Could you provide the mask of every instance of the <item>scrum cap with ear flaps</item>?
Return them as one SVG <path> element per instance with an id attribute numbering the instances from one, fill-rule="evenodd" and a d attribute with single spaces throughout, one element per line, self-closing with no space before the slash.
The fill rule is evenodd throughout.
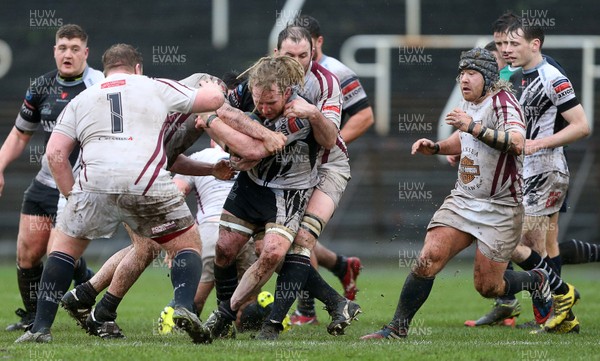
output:
<path id="1" fill-rule="evenodd" d="M 498 67 L 495 56 L 489 51 L 482 48 L 475 48 L 461 53 L 458 70 L 460 72 L 467 69 L 472 69 L 483 75 L 484 82 L 483 96 L 492 86 L 495 83 L 499 80 L 499 76 Z"/>

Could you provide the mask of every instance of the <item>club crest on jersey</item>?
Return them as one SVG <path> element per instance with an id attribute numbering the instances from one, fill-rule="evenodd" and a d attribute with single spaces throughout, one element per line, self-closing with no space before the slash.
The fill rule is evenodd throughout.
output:
<path id="1" fill-rule="evenodd" d="M 546 208 L 549 208 L 555 206 L 561 196 L 561 192 L 559 191 L 555 191 L 557 192 L 550 192 L 546 202 Z"/>
<path id="2" fill-rule="evenodd" d="M 552 83 L 552 85 L 556 94 L 557 94 L 558 98 L 560 99 L 569 95 L 573 93 L 574 91 L 572 86 L 569 80 L 565 78 L 562 78 Z"/>
<path id="3" fill-rule="evenodd" d="M 475 162 L 471 159 L 467 157 L 462 157 L 459 166 L 459 170 L 460 178 L 463 184 L 467 184 L 473 181 L 476 177 L 480 175 L 480 169 L 478 165 L 475 165 Z"/>

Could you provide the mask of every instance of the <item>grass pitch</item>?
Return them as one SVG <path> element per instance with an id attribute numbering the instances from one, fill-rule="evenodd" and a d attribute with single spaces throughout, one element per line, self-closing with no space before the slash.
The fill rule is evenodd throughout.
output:
<path id="1" fill-rule="evenodd" d="M 488 311 L 493 301 L 483 299 L 474 290 L 472 278 L 472 261 L 460 260 L 453 263 L 437 277 L 432 293 L 423 308 L 416 315 L 409 339 L 398 341 L 360 341 L 358 337 L 378 329 L 389 320 L 393 314 L 404 279 L 409 269 L 405 263 L 366 262 L 358 281 L 360 291 L 357 300 L 365 313 L 348 328 L 345 336 L 334 337 L 325 332 L 329 315 L 317 304 L 320 325 L 294 328 L 274 342 L 254 341 L 249 333 L 241 334 L 234 340 L 218 340 L 209 345 L 194 345 L 184 333 L 160 337 L 156 330 L 156 320 L 161 310 L 171 297 L 172 291 L 167 270 L 159 264 L 150 267 L 121 303 L 117 321 L 127 336 L 125 340 L 104 340 L 86 335 L 60 308 L 53 330 L 54 341 L 50 344 L 13 344 L 19 333 L 0 331 L 0 358 L 8 360 L 219 360 L 283 360 L 290 361 L 313 360 L 514 360 L 524 361 L 545 360 L 600 360 L 600 288 L 598 282 L 598 264 L 563 267 L 563 278 L 577 286 L 583 297 L 574 310 L 581 323 L 581 333 L 564 335 L 530 335 L 528 331 L 503 327 L 469 328 L 462 326 L 465 319 L 473 319 Z M 17 320 L 13 313 L 20 304 L 17 288 L 14 266 L 0 266 L 1 299 L 0 323 L 2 327 Z M 529 296 L 517 295 L 524 309 L 518 323 L 533 319 Z M 213 293 L 201 317 L 205 319 L 215 305 Z M 328 271 L 323 271 L 324 277 L 339 289 L 339 282 Z M 273 292 L 273 279 L 265 289 Z"/>

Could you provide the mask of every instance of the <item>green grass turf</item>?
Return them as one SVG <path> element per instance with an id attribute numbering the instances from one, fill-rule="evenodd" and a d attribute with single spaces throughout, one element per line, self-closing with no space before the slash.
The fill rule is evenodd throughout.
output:
<path id="1" fill-rule="evenodd" d="M 146 271 L 121 304 L 117 321 L 128 338 L 124 340 L 104 340 L 86 335 L 60 308 L 53 330 L 54 341 L 50 344 L 13 344 L 19 333 L 0 331 L 0 359 L 37 361 L 48 360 L 282 360 L 290 361 L 311 360 L 515 360 L 523 361 L 546 360 L 600 360 L 600 289 L 598 285 L 598 264 L 579 266 L 565 266 L 563 270 L 564 278 L 577 286 L 583 298 L 574 310 L 581 322 L 581 333 L 564 335 L 530 335 L 527 331 L 503 327 L 469 328 L 463 326 L 464 319 L 473 319 L 487 311 L 492 302 L 479 296 L 473 288 L 471 260 L 454 261 L 438 276 L 428 301 L 415 317 L 412 334 L 408 339 L 399 341 L 360 341 L 358 337 L 376 330 L 389 321 L 394 312 L 400 290 L 408 271 L 407 262 L 398 263 L 366 262 L 358 281 L 360 292 L 357 299 L 364 311 L 359 320 L 348 328 L 345 336 L 332 337 L 325 330 L 329 315 L 318 306 L 320 325 L 294 328 L 275 342 L 252 341 L 250 334 L 239 334 L 236 340 L 218 340 L 209 345 L 194 345 L 185 334 L 160 336 L 154 331 L 159 312 L 170 299 L 172 291 L 166 269 L 157 264 Z M 0 325 L 4 326 L 15 321 L 14 310 L 20 304 L 13 266 L 1 266 L 0 271 L 1 299 Z M 530 300 L 525 296 L 518 295 L 524 308 L 519 323 L 532 319 Z M 204 320 L 215 305 L 213 293 L 202 315 Z M 325 278 L 339 289 L 339 282 L 325 270 Z M 273 279 L 266 289 L 272 291 Z"/>

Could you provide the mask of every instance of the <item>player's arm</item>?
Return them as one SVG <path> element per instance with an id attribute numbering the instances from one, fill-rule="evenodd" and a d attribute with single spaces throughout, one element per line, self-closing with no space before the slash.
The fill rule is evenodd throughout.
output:
<path id="1" fill-rule="evenodd" d="M 260 140 L 270 154 L 281 150 L 285 146 L 286 138 L 281 132 L 274 132 L 268 129 L 254 121 L 250 117 L 240 110 L 226 103 L 215 112 L 221 120 L 230 127 L 253 138 Z"/>
<path id="2" fill-rule="evenodd" d="M 215 111 L 223 105 L 225 100 L 223 92 L 220 86 L 213 82 L 206 81 L 202 81 L 199 85 L 195 98 L 193 102 L 191 112 L 196 113 Z"/>
<path id="3" fill-rule="evenodd" d="M 534 153 L 541 149 L 550 149 L 566 145 L 588 136 L 591 131 L 583 107 L 579 104 L 561 113 L 564 119 L 567 121 L 568 125 L 551 136 L 539 139 L 531 140 L 527 140 L 526 147 L 526 156 Z"/>
<path id="4" fill-rule="evenodd" d="M 308 119 L 310 122 L 316 141 L 322 146 L 328 149 L 335 147 L 338 131 L 338 129 L 334 122 L 325 117 L 325 116 L 315 105 L 311 104 L 302 97 L 299 97 L 285 104 L 284 115 L 289 118 L 294 117 Z"/>
<path id="5" fill-rule="evenodd" d="M 185 195 L 188 195 L 191 191 L 193 189 L 193 185 L 188 181 L 187 177 L 183 176 L 177 176 L 173 177 L 173 181 L 176 185 L 180 192 Z"/>
<path id="6" fill-rule="evenodd" d="M 195 160 L 182 154 L 180 154 L 175 161 L 169 170 L 170 171 L 181 175 L 200 176 L 207 176 L 211 175 L 218 179 L 228 180 L 234 177 L 234 170 L 229 166 L 229 162 L 226 160 L 221 160 L 214 164 Z"/>
<path id="7" fill-rule="evenodd" d="M 414 155 L 417 153 L 428 155 L 440 154 L 441 155 L 451 155 L 460 154 L 461 150 L 460 136 L 458 132 L 454 132 L 451 136 L 446 139 L 439 142 L 435 142 L 431 140 L 424 138 L 417 140 L 412 146 L 411 150 L 411 154 Z"/>
<path id="8" fill-rule="evenodd" d="M 453 126 L 458 130 L 469 133 L 487 145 L 497 150 L 513 155 L 518 155 L 522 154 L 524 148 L 525 142 L 524 136 L 520 132 L 509 130 L 505 131 L 486 127 L 474 122 L 473 118 L 461 109 L 456 108 L 446 115 L 446 123 Z"/>
<path id="9" fill-rule="evenodd" d="M 218 117 L 214 115 L 203 114 L 198 117 L 197 126 L 203 127 L 210 137 L 226 151 L 237 155 L 248 160 L 259 160 L 275 153 L 269 152 L 263 142 L 238 131 L 228 125 Z"/>
<path id="10" fill-rule="evenodd" d="M 74 185 L 74 180 L 72 167 L 69 161 L 69 157 L 77 142 L 72 138 L 60 132 L 53 132 L 51 135 L 47 144 L 46 153 L 50 169 L 59 190 L 65 197 L 68 197 Z"/>
<path id="11" fill-rule="evenodd" d="M 1 196 L 5 182 L 4 181 L 4 172 L 7 166 L 20 156 L 32 137 L 32 132 L 24 132 L 20 130 L 15 126 L 14 126 L 0 149 L 0 196 Z"/>
<path id="12" fill-rule="evenodd" d="M 342 128 L 340 132 L 346 144 L 350 143 L 359 137 L 367 131 L 369 127 L 373 126 L 374 121 L 374 117 L 373 112 L 371 106 L 365 108 L 350 116 Z"/>
<path id="13" fill-rule="evenodd" d="M 259 160 L 250 160 L 239 157 L 233 154 L 230 158 L 231 165 L 235 170 L 240 171 L 247 171 L 251 169 L 261 161 Z"/>

